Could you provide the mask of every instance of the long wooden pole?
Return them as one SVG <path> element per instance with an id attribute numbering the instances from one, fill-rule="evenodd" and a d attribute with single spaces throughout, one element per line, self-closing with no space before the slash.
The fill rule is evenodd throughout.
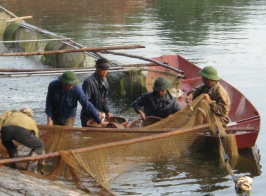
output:
<path id="1" fill-rule="evenodd" d="M 47 69 L 0 69 L 0 78 L 3 77 L 23 77 L 38 76 L 57 75 L 61 74 L 65 71 L 69 70 L 73 71 L 77 74 L 90 74 L 94 72 L 95 68 L 49 68 Z M 169 72 L 165 72 L 157 70 L 148 69 L 142 68 L 144 67 L 153 66 L 157 66 L 159 65 L 152 64 L 148 63 L 150 64 L 130 64 L 119 66 L 113 66 L 109 68 L 109 73 L 113 72 L 126 71 L 132 70 L 132 68 L 136 68 L 143 67 L 139 70 L 144 71 L 149 71 L 163 74 L 167 75 L 171 75 L 175 77 L 177 76 L 176 74 Z M 184 78 L 184 76 L 179 74 L 179 76 L 177 77 Z"/>
<path id="2" fill-rule="evenodd" d="M 116 55 L 126 56 L 127 57 L 140 59 L 146 61 L 152 62 L 158 65 L 162 66 L 178 73 L 182 74 L 185 72 L 179 69 L 177 69 L 168 65 L 169 64 L 165 64 L 159 61 L 152 59 L 137 55 L 133 55 L 124 53 L 120 53 L 111 51 L 101 51 L 99 52 L 104 53 Z"/>
<path id="3" fill-rule="evenodd" d="M 90 74 L 94 72 L 95 70 L 95 68 L 91 67 L 89 68 L 58 68 L 38 69 L 0 69 L 0 78 L 7 77 L 21 77 L 40 76 L 46 76 L 59 75 L 68 70 L 74 71 L 77 74 Z M 110 72 L 128 71 L 134 68 L 149 66 L 158 66 L 154 64 L 126 64 L 128 65 L 118 66 L 113 66 L 109 68 L 109 72 L 112 73 Z M 141 69 L 144 70 L 146 69 Z"/>
<path id="4" fill-rule="evenodd" d="M 89 67 L 85 68 L 53 68 L 37 69 L 4 69 L 0 68 L 0 73 L 3 72 L 33 72 L 50 71 L 64 71 L 68 70 L 77 71 L 90 70 L 94 70 L 96 69 L 92 67 Z M 127 64 L 119 66 L 113 66 L 109 68 L 111 69 L 129 67 L 144 67 L 153 66 L 157 66 L 159 65 L 148 63 L 146 64 Z"/>
<path id="5" fill-rule="evenodd" d="M 101 51 L 108 50 L 115 50 L 128 49 L 145 48 L 145 46 L 139 45 L 127 45 L 123 46 L 113 46 L 90 48 L 85 48 L 73 49 L 59 50 L 47 51 L 39 52 L 41 51 L 35 52 L 27 52 L 9 53 L 0 53 L 0 56 L 25 56 L 42 55 L 59 54 L 65 53 L 80 52 L 90 51 L 91 52 Z"/>
<path id="6" fill-rule="evenodd" d="M 39 76 L 46 76 L 59 75 L 63 73 L 64 71 L 62 70 L 60 71 L 43 71 L 25 72 L 0 72 L 0 78 L 3 77 L 22 77 Z M 95 70 L 93 69 L 85 69 L 83 70 L 79 70 L 73 71 L 77 74 L 91 74 L 95 72 Z M 114 67 L 109 69 L 109 72 L 129 71 L 130 69 L 128 68 L 118 67 Z"/>
<path id="7" fill-rule="evenodd" d="M 203 124 L 205 125 L 199 125 L 192 128 L 178 129 L 177 130 L 165 133 L 148 136 L 141 137 L 123 141 L 115 142 L 88 147 L 71 150 L 73 152 L 78 152 L 76 153 L 88 151 L 105 148 L 109 148 L 120 145 L 126 145 L 141 142 L 153 140 L 157 138 L 163 138 L 176 135 L 180 135 L 198 132 L 203 131 L 210 128 L 208 127 L 211 127 L 207 124 Z M 27 161 L 33 161 L 42 160 L 48 158 L 54 158 L 60 156 L 59 152 L 56 152 L 47 154 L 43 155 L 39 155 L 30 157 L 17 158 L 5 159 L 0 160 L 0 165 L 8 164 L 13 163 Z"/>
<path id="8" fill-rule="evenodd" d="M 0 43 L 16 43 L 31 42 L 39 42 L 54 41 L 59 41 L 70 40 L 70 38 L 56 38 L 52 39 L 43 39 L 29 40 L 20 40 L 6 41 L 0 41 Z"/>

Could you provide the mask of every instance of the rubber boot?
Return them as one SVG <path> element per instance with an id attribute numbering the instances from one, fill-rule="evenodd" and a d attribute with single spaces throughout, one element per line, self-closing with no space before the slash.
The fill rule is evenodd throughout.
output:
<path id="1" fill-rule="evenodd" d="M 17 150 L 15 149 L 11 151 L 9 151 L 10 158 L 17 158 L 18 156 Z M 7 166 L 13 169 L 17 169 L 18 168 L 16 163 L 9 163 L 11 164 L 7 164 Z"/>
<path id="2" fill-rule="evenodd" d="M 27 168 L 28 171 L 35 172 L 36 173 L 37 172 L 38 162 L 39 161 L 30 161 Z M 33 154 L 32 152 L 30 156 L 35 156 L 39 154 L 33 152 Z"/>

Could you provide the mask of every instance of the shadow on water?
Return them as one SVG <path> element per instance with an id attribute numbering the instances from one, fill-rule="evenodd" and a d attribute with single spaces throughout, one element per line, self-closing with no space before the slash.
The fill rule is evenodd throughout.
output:
<path id="1" fill-rule="evenodd" d="M 137 195 L 141 195 L 144 193 L 148 195 L 171 195 L 191 193 L 192 195 L 207 194 L 213 195 L 217 191 L 230 188 L 234 188 L 234 183 L 232 178 L 224 167 L 217 153 L 207 150 L 199 151 L 183 154 L 180 158 L 173 160 L 166 160 L 161 162 L 151 163 L 137 167 L 132 171 L 122 174 L 115 179 L 113 178 L 111 187 L 118 193 L 124 195 L 132 194 Z M 231 159 L 231 165 L 236 177 L 240 177 L 246 175 L 251 177 L 260 176 L 261 171 L 259 150 L 255 147 L 240 152 L 240 156 L 236 159 Z"/>

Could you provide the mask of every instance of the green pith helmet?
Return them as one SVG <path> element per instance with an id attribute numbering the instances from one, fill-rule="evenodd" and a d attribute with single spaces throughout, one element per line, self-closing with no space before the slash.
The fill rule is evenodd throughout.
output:
<path id="1" fill-rule="evenodd" d="M 201 74 L 201 76 L 211 80 L 216 80 L 214 81 L 219 80 L 220 80 L 220 76 L 219 78 L 218 73 L 217 71 L 214 67 L 210 66 L 207 66 L 203 68 L 199 73 L 200 76 Z"/>
<path id="2" fill-rule="evenodd" d="M 153 90 L 161 91 L 166 90 L 171 86 L 171 82 L 170 82 L 166 79 L 162 77 L 158 77 L 155 81 L 153 86 Z"/>
<path id="3" fill-rule="evenodd" d="M 78 84 L 78 80 L 76 74 L 72 71 L 66 71 L 60 76 L 58 77 L 59 81 L 65 84 L 73 85 L 77 85 Z"/>

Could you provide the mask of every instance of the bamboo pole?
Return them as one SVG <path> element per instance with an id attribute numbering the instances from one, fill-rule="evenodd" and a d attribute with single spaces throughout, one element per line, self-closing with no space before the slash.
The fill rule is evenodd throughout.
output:
<path id="1" fill-rule="evenodd" d="M 5 12 L 14 17 L 17 18 L 17 16 L 8 10 L 1 6 L 0 5 L 0 9 L 1 9 Z"/>
<path id="2" fill-rule="evenodd" d="M 95 150 L 99 149 L 115 147 L 115 146 L 122 145 L 120 146 L 126 145 L 153 140 L 159 138 L 165 138 L 170 136 L 187 134 L 192 133 L 203 131 L 208 129 L 211 127 L 207 124 L 203 124 L 205 125 L 200 125 L 190 128 L 181 129 L 177 129 L 173 131 L 165 133 L 158 134 L 150 136 L 146 136 L 123 141 L 115 142 L 88 147 L 71 150 L 72 152 L 76 153 L 80 153 L 82 152 Z M 33 156 L 29 157 L 17 158 L 4 159 L 0 160 L 0 165 L 8 164 L 13 163 L 27 161 L 33 161 L 42 160 L 48 158 L 55 158 L 59 156 L 59 152 L 55 152 L 53 153 L 49 153 L 49 154 Z M 69 150 L 66 151 L 70 152 Z"/>
<path id="3" fill-rule="evenodd" d="M 126 56 L 127 57 L 140 59 L 146 61 L 152 62 L 159 65 L 169 69 L 178 73 L 184 74 L 183 73 L 185 72 L 183 71 L 170 66 L 169 65 L 153 59 L 148 58 L 141 56 L 128 54 L 124 53 L 120 53 L 111 51 L 101 51 L 99 52 L 104 53 L 116 55 Z"/>
<path id="4" fill-rule="evenodd" d="M 0 165 L 2 165 L 12 163 L 27 161 L 29 161 L 42 160 L 48 158 L 55 158 L 59 156 L 59 152 L 53 152 L 55 153 L 52 153 L 41 155 L 28 157 L 18 158 L 1 159 L 0 161 Z"/>
<path id="5" fill-rule="evenodd" d="M 65 53 L 80 52 L 90 51 L 91 52 L 99 51 L 110 50 L 115 50 L 128 49 L 145 48 L 145 46 L 139 45 L 130 45 L 126 46 L 127 45 L 123 46 L 109 46 L 105 47 L 87 48 L 72 49 L 60 50 L 46 51 L 40 52 L 27 52 L 9 53 L 0 53 L 0 56 L 25 56 L 42 55 L 59 54 Z"/>
<path id="6" fill-rule="evenodd" d="M 102 128 L 94 127 L 75 127 L 73 130 L 73 127 L 68 127 L 56 125 L 51 126 L 49 125 L 43 124 L 39 124 L 38 127 L 41 130 L 47 130 L 51 131 L 51 130 L 56 131 L 63 131 L 61 130 L 76 132 L 74 131 L 83 132 L 97 132 L 102 133 L 106 132 L 111 133 L 136 133 L 164 133 L 176 130 L 176 128 L 165 128 L 161 129 L 151 128 L 153 129 L 143 127 L 141 128 L 110 128 L 100 127 Z M 255 131 L 255 128 L 253 127 L 227 127 L 226 126 L 225 131 L 230 132 L 237 132 L 246 131 L 250 132 Z M 55 130 L 54 129 L 56 127 L 58 128 Z"/>
<path id="7" fill-rule="evenodd" d="M 38 42 L 53 41 L 59 41 L 66 40 L 70 40 L 70 38 L 54 38 L 52 39 L 44 39 L 30 40 L 20 40 L 6 41 L 0 41 L 0 43 L 15 43 L 30 42 Z"/>
<path id="8" fill-rule="evenodd" d="M 95 72 L 95 69 L 75 69 L 71 68 L 67 69 L 68 68 L 60 70 L 40 71 L 36 71 L 38 70 L 33 71 L 25 70 L 27 71 L 20 70 L 22 71 L 9 71 L 11 72 L 5 71 L 0 71 L 0 78 L 7 77 L 21 77 L 40 76 L 46 76 L 59 75 L 63 73 L 65 71 L 69 70 L 73 71 L 77 74 L 91 74 Z M 179 78 L 185 78 L 185 76 L 180 74 L 177 75 L 170 72 L 166 72 L 155 70 L 142 68 L 136 69 L 135 67 L 136 70 L 141 71 L 146 71 L 158 73 Z M 117 66 L 113 67 L 110 67 L 108 72 L 110 73 L 115 72 L 120 72 L 131 71 L 132 69 L 132 67 L 124 67 Z"/>
<path id="9" fill-rule="evenodd" d="M 0 73 L 0 78 L 3 77 L 22 77 L 39 76 L 47 76 L 60 75 L 65 71 L 61 70 L 63 71 L 53 71 L 37 72 L 38 71 L 32 72 L 17 72 L 9 73 L 11 72 Z M 95 72 L 95 70 L 82 70 L 78 71 L 73 71 L 77 74 L 91 74 Z M 132 69 L 128 69 L 121 67 L 117 67 L 117 68 L 109 70 L 109 72 L 111 72 L 128 71 Z"/>
<path id="10" fill-rule="evenodd" d="M 95 68 L 93 67 L 89 67 L 85 68 L 53 68 L 35 69 L 1 69 L 0 67 L 0 73 L 3 72 L 33 72 L 50 71 L 64 71 L 69 70 L 76 71 L 91 70 L 95 70 Z M 158 65 L 147 63 L 149 64 L 127 64 L 123 65 L 113 66 L 109 68 L 111 70 L 117 68 L 121 69 L 119 68 L 130 67 L 143 67 L 154 66 L 158 66 Z"/>
<path id="11" fill-rule="evenodd" d="M 145 127 L 139 128 L 110 128 L 100 127 L 102 128 L 94 127 L 75 127 L 73 130 L 73 127 L 68 127 L 55 125 L 53 126 L 42 124 L 37 126 L 40 130 L 57 131 L 63 131 L 61 130 L 75 132 L 75 131 L 80 132 L 100 132 L 98 133 L 106 132 L 111 133 L 109 132 L 116 133 L 163 133 L 173 131 L 177 129 L 175 128 L 171 128 L 155 129 L 157 128 L 151 129 L 146 129 Z M 56 130 L 55 128 L 56 126 Z"/>
<path id="12" fill-rule="evenodd" d="M 7 19 L 1 20 L 3 19 L 0 19 L 0 23 L 12 22 L 20 20 L 30 19 L 33 17 L 31 16 L 22 16 L 24 17 L 19 17 Z"/>

